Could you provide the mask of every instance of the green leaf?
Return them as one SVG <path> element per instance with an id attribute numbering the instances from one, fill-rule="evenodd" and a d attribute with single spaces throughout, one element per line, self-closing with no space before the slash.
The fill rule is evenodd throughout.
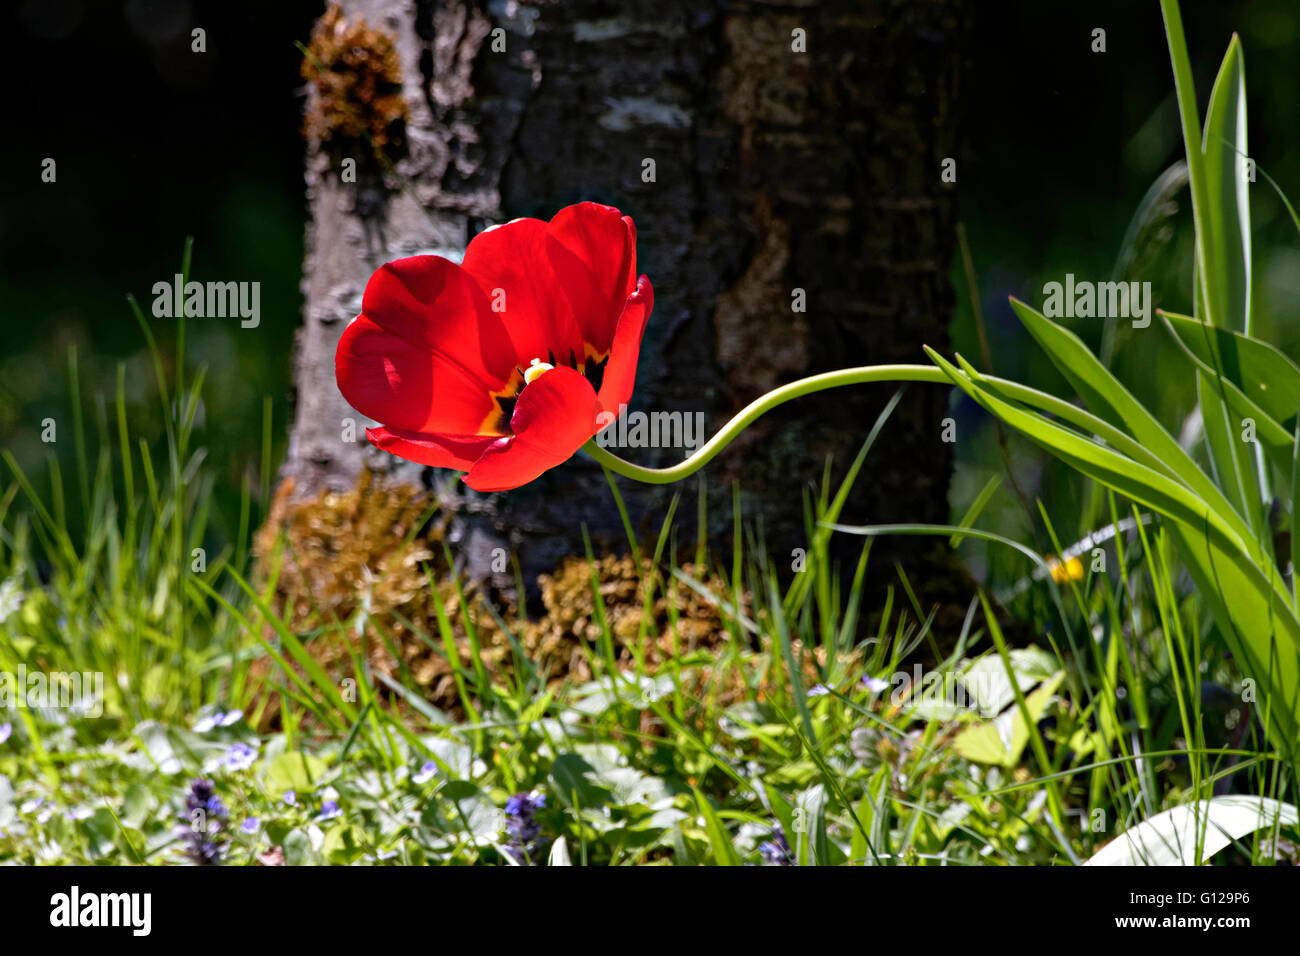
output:
<path id="1" fill-rule="evenodd" d="M 1220 287 L 1215 281 L 1216 270 L 1209 258 L 1209 245 L 1206 240 L 1206 233 L 1209 228 L 1208 210 L 1210 203 L 1202 144 L 1202 133 L 1194 82 L 1178 0 L 1161 0 L 1162 13 L 1165 24 L 1186 155 L 1196 235 L 1196 258 L 1194 270 L 1197 285 L 1196 300 L 1207 311 L 1203 313 L 1207 322 L 1216 325 L 1222 324 L 1215 318 L 1224 310 L 1219 304 Z"/>
<path id="2" fill-rule="evenodd" d="M 828 838 L 826 815 L 828 796 L 825 786 L 819 783 L 802 792 L 797 798 L 794 826 L 797 843 L 798 865 L 833 866 L 838 860 L 832 851 L 833 845 Z"/>
<path id="3" fill-rule="evenodd" d="M 982 489 L 975 497 L 965 513 L 956 523 L 959 528 L 973 525 L 991 498 L 1001 486 L 1003 479 L 1001 475 L 995 473 L 988 480 Z M 958 534 L 954 534 L 949 539 L 949 547 L 956 548 L 965 536 Z"/>
<path id="4" fill-rule="evenodd" d="M 1260 796 L 1230 795 L 1178 806 L 1160 813 L 1121 834 L 1086 862 L 1087 866 L 1197 866 L 1233 842 L 1257 831 L 1279 825 L 1296 826 L 1300 821 L 1296 806 Z"/>
<path id="5" fill-rule="evenodd" d="M 1293 753 L 1300 738 L 1300 624 L 1288 594 L 1276 581 L 1272 586 L 1258 568 L 1208 540 L 1205 534 L 1186 524 L 1174 524 L 1170 528 L 1201 599 L 1208 604 L 1228 646 L 1247 676 L 1257 684 L 1257 707 L 1272 742 L 1284 753 Z"/>
<path id="6" fill-rule="evenodd" d="M 1289 427 L 1300 405 L 1300 367 L 1271 344 L 1230 330 L 1214 328 L 1192 317 L 1158 310 L 1178 341 L 1201 362 L 1220 373 L 1239 388 L 1245 395 L 1277 421 Z"/>
<path id="7" fill-rule="evenodd" d="M 127 827 L 134 827 L 138 828 L 144 824 L 157 802 L 150 789 L 138 781 L 129 785 L 122 797 L 120 815 L 121 822 Z M 2 809 L 2 799 L 0 799 L 0 809 Z M 0 790 L 4 785 L 0 783 Z"/>
<path id="8" fill-rule="evenodd" d="M 1050 320 L 1028 305 L 1013 298 L 1011 304 L 1018 317 L 1091 410 L 1103 418 L 1123 425 L 1146 451 L 1165 466 L 1165 470 L 1219 512 L 1239 512 L 1163 426 L 1088 349 L 1076 335 Z M 1237 521 L 1234 530 L 1245 539 L 1253 542 L 1254 536 Z"/>
<path id="9" fill-rule="evenodd" d="M 1199 124 L 1192 73 L 1177 0 L 1161 0 L 1184 135 L 1193 203 L 1196 246 L 1196 312 L 1208 325 L 1249 333 L 1251 261 L 1248 186 L 1243 167 L 1247 154 L 1244 66 L 1239 39 L 1234 35 L 1213 88 L 1203 136 Z M 1223 387 L 1212 388 L 1198 380 L 1198 392 L 1205 428 L 1206 444 L 1221 485 L 1251 526 L 1261 532 L 1267 527 L 1262 505 L 1269 497 L 1267 472 L 1252 451 L 1231 438 Z"/>
<path id="10" fill-rule="evenodd" d="M 1250 558 L 1255 552 L 1220 513 L 1173 479 L 1035 414 L 1015 407 L 997 398 L 979 384 L 978 374 L 968 365 L 961 371 L 928 348 L 926 353 L 948 373 L 957 384 L 994 415 L 1016 428 L 1078 470 L 1146 507 L 1198 527 L 1205 523 L 1230 546 Z"/>
<path id="11" fill-rule="evenodd" d="M 1214 326 L 1250 333 L 1251 240 L 1250 236 L 1249 185 L 1245 167 L 1248 155 L 1244 59 L 1239 38 L 1234 34 L 1212 89 L 1201 147 L 1204 158 L 1204 171 L 1207 199 L 1207 216 L 1197 224 L 1207 248 L 1206 264 L 1213 271 L 1206 280 L 1217 289 L 1217 303 L 1222 311 L 1214 316 Z"/>
<path id="12" fill-rule="evenodd" d="M 859 801 L 856 811 L 858 824 L 852 829 L 849 856 L 853 863 L 862 863 L 866 861 L 872 849 L 869 844 L 867 835 L 871 830 L 875 815 L 875 808 L 868 791 Z"/>
<path id="13" fill-rule="evenodd" d="M 972 662 L 959 673 L 961 682 L 982 714 L 991 717 L 1003 711 L 1014 701 L 1015 696 L 1008 669 L 998 654 L 990 652 Z M 1010 670 L 1020 688 L 1026 692 L 1042 681 L 1055 675 L 1058 669 L 1056 657 L 1036 647 L 1009 650 Z"/>
<path id="14" fill-rule="evenodd" d="M 1290 555 L 1291 567 L 1290 571 L 1292 604 L 1296 607 L 1296 575 L 1300 568 L 1300 510 L 1297 506 L 1297 495 L 1300 491 L 1300 416 L 1298 416 L 1294 440 L 1292 464 L 1290 472 L 1291 478 L 1291 551 Z"/>
<path id="15" fill-rule="evenodd" d="M 557 792 L 566 803 L 576 798 L 578 807 L 585 808 L 605 806 L 609 801 L 612 795 L 609 789 L 598 782 L 598 771 L 586 758 L 579 754 L 570 752 L 561 754 L 555 758 L 551 766 L 550 775 Z"/>
<path id="16" fill-rule="evenodd" d="M 793 833 L 794 809 L 781 793 L 766 781 L 763 782 L 764 791 L 768 799 L 769 808 L 786 835 Z"/>
<path id="17" fill-rule="evenodd" d="M 1207 407 L 1217 410 L 1215 422 L 1205 424 L 1207 439 L 1244 446 L 1237 450 L 1239 462 L 1230 457 L 1225 458 L 1228 467 L 1233 467 L 1232 479 L 1239 475 L 1254 482 L 1261 467 L 1242 435 L 1247 418 L 1254 423 L 1256 439 L 1275 466 L 1285 474 L 1291 468 L 1293 437 L 1274 416 L 1253 401 L 1238 385 L 1224 377 L 1216 377 L 1213 370 L 1189 348 L 1185 352 L 1199 371 L 1198 388 L 1215 392 L 1212 402 L 1203 402 L 1203 416 Z M 1257 499 L 1255 506 L 1261 513 L 1259 527 L 1263 528 L 1262 499 Z M 1225 422 L 1222 410 L 1226 406 L 1231 413 Z"/>
<path id="18" fill-rule="evenodd" d="M 296 829 L 289 833 L 282 845 L 286 866 L 297 866 L 320 865 L 322 860 L 318 850 L 313 846 L 311 838 L 307 832 L 301 829 Z"/>
<path id="19" fill-rule="evenodd" d="M 322 854 L 331 865 L 350 865 L 365 854 L 365 833 L 352 823 L 330 828 L 326 831 L 321 850 Z"/>
<path id="20" fill-rule="evenodd" d="M 317 787 L 327 767 L 324 761 L 317 757 L 296 752 L 289 752 L 281 755 L 271 762 L 265 773 L 265 785 L 271 793 L 278 795 L 290 790 L 298 792 L 309 793 Z"/>
<path id="21" fill-rule="evenodd" d="M 953 740 L 954 750 L 961 756 L 974 762 L 997 765 L 1010 769 L 1017 765 L 1029 740 L 1030 730 L 1018 708 L 1012 707 L 991 720 L 982 721 L 964 729 Z M 1059 671 L 1026 697 L 1026 705 L 1032 720 L 1039 720 L 1064 677 L 1064 671 Z"/>
<path id="22" fill-rule="evenodd" d="M 1228 400 L 1228 390 L 1233 386 L 1225 380 L 1197 369 L 1197 392 L 1202 414 L 1203 435 L 1215 472 L 1217 482 L 1234 502 L 1236 510 L 1245 516 L 1259 537 L 1267 525 L 1261 479 L 1253 449 L 1243 442 L 1239 433 L 1240 422 L 1232 415 Z"/>
<path id="23" fill-rule="evenodd" d="M 692 788 L 701 814 L 704 820 L 706 833 L 717 865 L 724 866 L 741 866 L 742 862 L 719 816 L 707 797 L 696 788 Z"/>

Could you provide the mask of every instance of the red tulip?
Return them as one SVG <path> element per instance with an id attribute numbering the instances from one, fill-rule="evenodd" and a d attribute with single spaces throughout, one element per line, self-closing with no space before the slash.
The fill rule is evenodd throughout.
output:
<path id="1" fill-rule="evenodd" d="M 460 266 L 438 256 L 416 256 L 387 263 L 372 275 L 364 293 L 362 311 L 343 332 L 336 354 L 336 376 L 341 393 L 356 410 L 382 424 L 365 432 L 374 445 L 411 462 L 466 471 L 465 482 L 480 492 L 514 489 L 567 460 L 615 416 L 631 397 L 642 335 L 654 301 L 648 277 L 636 278 L 635 225 L 615 208 L 588 202 L 561 209 L 550 222 L 521 218 L 479 234 L 470 243 Z"/>

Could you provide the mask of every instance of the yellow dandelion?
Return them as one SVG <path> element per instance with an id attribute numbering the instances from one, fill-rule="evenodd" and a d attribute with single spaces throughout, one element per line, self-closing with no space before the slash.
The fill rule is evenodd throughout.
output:
<path id="1" fill-rule="evenodd" d="M 1063 562 L 1056 557 L 1048 556 L 1047 561 L 1048 568 L 1053 579 L 1058 583 L 1065 583 L 1069 581 L 1081 581 L 1084 576 L 1083 564 L 1077 556 Z"/>

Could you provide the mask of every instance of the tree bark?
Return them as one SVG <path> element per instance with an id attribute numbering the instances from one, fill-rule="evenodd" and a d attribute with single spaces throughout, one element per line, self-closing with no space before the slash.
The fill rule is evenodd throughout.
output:
<path id="1" fill-rule="evenodd" d="M 656 303 L 642 350 L 633 409 L 706 413 L 710 432 L 762 392 L 800 376 L 850 365 L 922 361 L 921 344 L 947 350 L 955 194 L 940 176 L 942 160 L 957 155 L 957 111 L 966 0 L 857 0 L 853 2 L 678 0 L 517 4 L 474 0 L 343 0 L 339 22 L 389 38 L 400 64 L 401 140 L 376 164 L 371 143 L 311 133 L 306 166 L 311 218 L 304 280 L 305 312 L 293 366 L 298 406 L 283 474 L 294 500 L 354 485 L 364 465 L 398 482 L 425 483 L 456 515 L 457 550 L 473 572 L 488 572 L 493 547 L 505 547 L 531 576 L 581 546 L 584 525 L 598 547 L 620 548 L 624 533 L 600 469 L 582 455 L 517 492 L 479 496 L 444 472 L 404 463 L 366 446 L 363 418 L 345 404 L 334 383 L 333 354 L 341 329 L 357 314 L 368 275 L 386 260 L 428 251 L 458 258 L 470 238 L 485 225 L 521 216 L 548 218 L 563 205 L 588 198 L 618 206 L 637 223 L 639 268 L 654 282 Z M 705 470 L 711 498 L 726 498 L 730 481 L 740 481 L 748 517 L 762 519 L 768 547 L 780 562 L 804 539 L 801 499 L 831 454 L 841 475 L 893 389 L 850 388 L 796 402 L 766 417 Z M 940 439 L 947 395 L 935 387 L 910 388 L 872 452 L 846 514 L 848 520 L 945 522 L 952 447 Z M 620 483 L 634 517 L 656 531 L 673 490 Z M 643 464 L 667 464 L 683 451 L 636 449 L 623 454 Z M 915 556 L 899 541 L 883 544 L 872 560 Z M 358 182 L 343 182 L 339 165 L 348 155 L 358 159 Z M 309 114 L 330 98 L 309 84 Z M 711 515 L 730 521 L 729 508 L 712 508 Z M 807 311 L 794 310 L 801 289 Z"/>

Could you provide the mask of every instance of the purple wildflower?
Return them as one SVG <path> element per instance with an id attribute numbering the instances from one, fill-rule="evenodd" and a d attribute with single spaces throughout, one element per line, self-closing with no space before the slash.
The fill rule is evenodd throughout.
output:
<path id="1" fill-rule="evenodd" d="M 232 771 L 241 771 L 247 769 L 257 760 L 258 750 L 243 742 L 237 742 L 229 748 L 222 762 L 225 767 Z"/>
<path id="2" fill-rule="evenodd" d="M 519 865 L 534 865 L 540 848 L 539 843 L 542 829 L 535 819 L 536 811 L 545 807 L 545 795 L 537 791 L 529 793 L 519 793 L 508 798 L 505 809 L 507 818 L 506 829 L 508 837 L 505 852 Z"/>
<path id="3" fill-rule="evenodd" d="M 183 840 L 185 853 L 195 865 L 219 865 L 224 844 L 221 835 L 224 821 L 227 816 L 226 807 L 216 793 L 213 781 L 209 779 L 197 779 L 192 781 L 186 796 L 186 811 L 182 819 L 182 825 L 177 828 L 177 835 Z"/>
<path id="4" fill-rule="evenodd" d="M 758 848 L 765 865 L 778 866 L 794 866 L 793 854 L 784 834 L 779 828 L 774 828 L 772 832 L 772 839 L 761 843 Z"/>

